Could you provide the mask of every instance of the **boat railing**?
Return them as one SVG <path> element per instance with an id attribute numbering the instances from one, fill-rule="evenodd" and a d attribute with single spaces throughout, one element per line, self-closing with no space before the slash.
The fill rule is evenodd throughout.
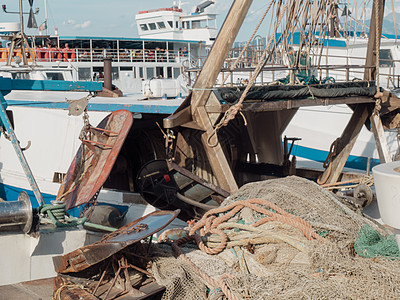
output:
<path id="1" fill-rule="evenodd" d="M 256 80 L 256 84 L 263 85 L 270 84 L 279 80 L 294 81 L 291 83 L 298 83 L 293 75 L 300 74 L 303 78 L 313 76 L 321 82 L 330 82 L 334 81 L 346 82 L 363 79 L 366 70 L 371 70 L 376 66 L 356 65 L 357 64 L 350 65 L 346 64 L 340 65 L 301 66 L 294 68 L 289 67 L 282 64 L 274 64 L 270 63 L 265 65 Z M 221 79 L 216 84 L 220 86 L 240 86 L 249 81 L 255 71 L 255 67 L 250 66 L 239 66 L 234 69 L 224 67 L 221 70 Z M 380 69 L 380 81 L 382 87 L 393 88 L 398 88 L 400 85 L 400 74 L 396 74 L 394 66 L 387 72 Z M 185 70 L 189 81 L 189 85 L 193 84 L 200 72 L 201 68 L 189 68 Z"/>
<path id="2" fill-rule="evenodd" d="M 365 57 L 333 54 L 324 54 L 319 57 L 304 53 L 304 62 L 309 62 L 292 69 L 288 65 L 288 61 L 280 51 L 276 51 L 263 69 L 256 81 L 259 84 L 270 83 L 289 75 L 292 73 L 298 73 L 303 70 L 302 74 L 311 74 L 321 80 L 331 77 L 338 81 L 342 81 L 361 80 L 364 76 L 365 70 L 371 70 L 374 66 L 365 66 Z M 259 51 L 252 49 L 244 53 L 240 61 L 236 62 L 240 52 L 234 48 L 230 53 L 225 61 L 221 71 L 225 79 L 223 84 L 228 86 L 241 85 L 244 78 L 250 78 L 259 62 L 261 55 L 258 55 Z M 380 69 L 380 82 L 383 87 L 390 88 L 400 88 L 400 74 L 399 70 L 400 60 L 384 58 L 380 57 L 379 61 Z M 197 76 L 201 67 L 202 63 L 193 63 L 189 66 L 183 65 L 188 73 L 188 78 L 193 82 Z"/>
<path id="3" fill-rule="evenodd" d="M 123 62 L 137 62 L 174 63 L 176 62 L 181 63 L 189 59 L 190 54 L 177 50 L 151 49 L 106 49 L 96 48 L 91 50 L 88 48 L 59 48 L 55 47 L 51 48 L 46 48 L 36 47 L 30 49 L 34 57 L 32 58 L 28 56 L 28 60 L 32 62 L 35 57 L 37 62 L 57 62 L 61 61 L 68 62 L 102 62 L 105 57 L 113 58 L 114 61 Z M 8 56 L 9 48 L 0 48 L 0 62 L 6 62 Z M 13 55 L 14 56 L 21 56 L 21 49 L 15 49 Z"/>

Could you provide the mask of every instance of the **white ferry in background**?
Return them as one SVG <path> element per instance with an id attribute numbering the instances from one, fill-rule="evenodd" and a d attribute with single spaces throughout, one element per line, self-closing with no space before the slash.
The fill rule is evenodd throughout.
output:
<path id="1" fill-rule="evenodd" d="M 113 60 L 112 76 L 114 84 L 124 91 L 142 89 L 142 80 L 157 78 L 179 79 L 183 65 L 189 66 L 189 62 L 200 62 L 201 58 L 205 58 L 217 34 L 216 14 L 204 12 L 205 8 L 215 3 L 207 0 L 193 8 L 193 13 L 184 13 L 179 3 L 174 5 L 170 8 L 163 8 L 139 12 L 136 16 L 139 38 L 113 37 L 52 36 L 33 36 L 35 46 L 31 48 L 33 57 L 28 57 L 29 62 L 45 68 L 70 68 L 73 80 L 99 80 L 104 72 L 103 59 L 107 57 Z M 12 34 L 18 32 L 20 28 L 18 23 L 0 23 L 0 36 L 3 40 L 3 46 L 0 50 L 0 68 L 7 64 L 8 47 Z M 46 70 L 44 79 L 67 80 L 64 73 L 53 70 L 52 72 Z M 12 64 L 15 65 L 20 62 L 21 50 L 14 50 Z M 14 78 L 29 79 L 29 73 L 14 72 Z"/>

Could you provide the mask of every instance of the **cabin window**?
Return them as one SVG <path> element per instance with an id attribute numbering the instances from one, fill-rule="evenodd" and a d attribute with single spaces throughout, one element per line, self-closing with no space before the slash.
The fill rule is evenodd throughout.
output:
<path id="1" fill-rule="evenodd" d="M 79 80 L 91 80 L 91 69 L 89 68 L 78 68 L 78 76 Z"/>
<path id="2" fill-rule="evenodd" d="M 56 72 L 46 72 L 47 79 L 50 80 L 64 80 L 64 77 L 62 73 Z"/>
<path id="3" fill-rule="evenodd" d="M 176 28 L 179 28 L 179 24 L 177 20 L 176 23 Z"/>
<path id="4" fill-rule="evenodd" d="M 54 172 L 53 177 L 53 182 L 58 183 L 62 183 L 66 175 L 66 173 Z"/>
<path id="5" fill-rule="evenodd" d="M 199 20 L 195 21 L 192 21 L 192 28 L 194 29 L 201 28 L 201 24 Z"/>
<path id="6" fill-rule="evenodd" d="M 139 78 L 144 78 L 143 73 L 143 67 L 139 67 Z"/>
<path id="7" fill-rule="evenodd" d="M 152 68 L 147 68 L 146 71 L 147 79 L 151 79 L 154 78 L 154 69 Z"/>
<path id="8" fill-rule="evenodd" d="M 165 23 L 163 22 L 157 22 L 157 24 L 160 30 L 161 29 L 165 29 L 166 27 Z"/>
<path id="9" fill-rule="evenodd" d="M 12 76 L 13 79 L 30 79 L 30 77 L 29 73 L 13 73 Z"/>
<path id="10" fill-rule="evenodd" d="M 118 80 L 119 78 L 119 72 L 118 67 L 112 67 L 112 80 Z"/>
<path id="11" fill-rule="evenodd" d="M 167 78 L 172 78 L 172 67 L 167 67 Z"/>
<path id="12" fill-rule="evenodd" d="M 160 78 L 164 78 L 164 68 L 162 67 L 156 67 L 156 77 Z"/>
<path id="13" fill-rule="evenodd" d="M 178 78 L 181 73 L 180 70 L 180 68 L 173 68 L 174 78 Z"/>
<path id="14" fill-rule="evenodd" d="M 393 57 L 392 57 L 390 49 L 380 49 L 379 52 L 379 66 L 382 67 L 392 67 L 393 65 Z"/>
<path id="15" fill-rule="evenodd" d="M 133 69 L 133 67 L 131 66 L 121 66 L 120 69 L 120 71 L 132 71 Z"/>
<path id="16" fill-rule="evenodd" d="M 142 31 L 148 31 L 148 29 L 147 24 L 140 24 L 140 27 Z"/>
<path id="17" fill-rule="evenodd" d="M 152 30 L 156 30 L 157 28 L 156 29 L 156 24 L 154 23 L 150 23 L 148 24 L 151 31 Z"/>
<path id="18" fill-rule="evenodd" d="M 173 28 L 173 21 L 167 21 L 170 27 Z"/>

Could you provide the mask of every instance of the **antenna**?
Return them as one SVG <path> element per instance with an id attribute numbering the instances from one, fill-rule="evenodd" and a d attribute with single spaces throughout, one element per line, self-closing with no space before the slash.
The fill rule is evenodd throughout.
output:
<path id="1" fill-rule="evenodd" d="M 10 66 L 13 55 L 14 49 L 18 47 L 21 48 L 21 56 L 23 65 L 28 65 L 26 53 L 26 48 L 32 58 L 33 57 L 32 52 L 29 46 L 26 36 L 24 32 L 23 17 L 24 14 L 29 14 L 28 28 L 37 28 L 36 21 L 34 15 L 38 13 L 40 9 L 36 9 L 34 13 L 32 8 L 33 0 L 28 0 L 30 5 L 30 13 L 24 13 L 23 10 L 22 0 L 19 0 L 19 12 L 8 12 L 6 6 L 7 5 L 2 5 L 2 8 L 5 13 L 18 14 L 20 15 L 20 32 L 14 33 L 12 38 L 7 59 L 7 66 Z"/>
<path id="2" fill-rule="evenodd" d="M 189 4 L 189 2 L 183 2 L 180 0 L 176 1 L 173 1 L 173 7 L 177 7 L 178 9 L 182 9 L 182 6 L 186 4 Z"/>

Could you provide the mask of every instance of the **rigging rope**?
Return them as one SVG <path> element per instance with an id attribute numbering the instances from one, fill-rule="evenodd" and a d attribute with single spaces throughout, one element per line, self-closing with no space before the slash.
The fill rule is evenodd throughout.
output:
<path id="1" fill-rule="evenodd" d="M 246 44 L 240 53 L 238 57 L 235 61 L 233 66 L 230 69 L 232 72 L 234 69 L 241 60 L 243 55 L 247 49 L 254 36 L 258 30 L 268 12 L 275 1 L 276 0 L 272 0 L 267 8 L 264 13 L 256 27 L 251 36 L 248 40 Z M 220 84 L 221 88 L 224 84 L 229 75 L 228 73 L 223 79 L 221 85 Z"/>

